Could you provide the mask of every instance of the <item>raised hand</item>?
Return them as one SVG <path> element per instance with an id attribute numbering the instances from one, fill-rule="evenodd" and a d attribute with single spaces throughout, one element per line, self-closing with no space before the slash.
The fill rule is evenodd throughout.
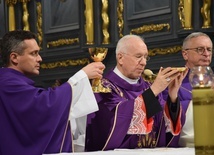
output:
<path id="1" fill-rule="evenodd" d="M 176 69 L 172 69 L 171 67 L 163 68 L 161 67 L 158 73 L 156 78 L 150 88 L 151 88 L 151 89 L 155 95 L 156 96 L 168 87 L 170 83 L 172 83 L 177 77 L 178 79 L 178 75 L 179 77 L 181 73 L 180 71 Z M 184 77 L 183 76 L 185 75 L 182 75 L 180 80 L 182 81 Z M 176 88 L 175 90 L 172 91 L 175 92 L 176 92 Z M 172 97 L 174 97 L 173 95 Z M 177 93 L 176 94 L 177 96 Z"/>
<path id="2" fill-rule="evenodd" d="M 93 62 L 89 64 L 83 68 L 82 69 L 87 75 L 89 79 L 93 79 L 97 78 L 101 79 L 102 78 L 103 70 L 105 69 L 105 65 L 101 62 Z"/>
<path id="3" fill-rule="evenodd" d="M 168 88 L 168 92 L 172 102 L 175 102 L 177 97 L 178 91 L 181 85 L 183 80 L 186 76 L 188 72 L 188 69 L 184 70 L 186 71 L 180 72 L 179 73 L 175 78 L 176 79 L 172 80 L 171 81 L 169 84 Z"/>

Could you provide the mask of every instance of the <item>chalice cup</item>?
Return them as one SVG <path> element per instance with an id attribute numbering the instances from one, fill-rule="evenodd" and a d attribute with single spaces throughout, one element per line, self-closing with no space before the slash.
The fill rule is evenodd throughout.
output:
<path id="1" fill-rule="evenodd" d="M 105 58 L 107 54 L 108 49 L 106 48 L 89 48 L 89 53 L 93 61 L 98 62 L 102 62 Z M 97 78 L 95 79 L 93 79 L 92 82 L 92 89 L 94 93 L 98 93 L 101 92 L 106 93 L 111 92 L 111 89 L 109 88 L 104 87 L 102 84 L 101 79 Z"/>

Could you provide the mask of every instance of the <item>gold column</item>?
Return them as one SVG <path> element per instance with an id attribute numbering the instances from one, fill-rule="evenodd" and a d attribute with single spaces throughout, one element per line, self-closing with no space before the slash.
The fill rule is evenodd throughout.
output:
<path id="1" fill-rule="evenodd" d="M 109 24 L 109 17 L 107 11 L 108 13 L 108 0 L 102 0 L 102 12 L 103 26 L 102 25 L 103 31 L 102 29 L 103 33 L 103 42 L 101 43 L 105 44 L 109 44 L 109 34 L 108 30 Z"/>
<path id="2" fill-rule="evenodd" d="M 184 28 L 187 29 L 192 29 L 192 0 L 184 0 L 184 15 L 185 19 Z"/>
<path id="3" fill-rule="evenodd" d="M 22 19 L 23 21 L 23 30 L 30 30 L 29 25 L 28 19 L 29 15 L 27 5 L 28 1 L 31 1 L 29 0 L 20 0 L 21 3 L 22 1 L 23 15 Z"/>
<path id="4" fill-rule="evenodd" d="M 85 4 L 85 21 L 86 19 L 85 28 L 86 40 L 86 44 L 94 44 L 94 24 L 93 9 L 93 0 L 84 0 Z"/>
<path id="5" fill-rule="evenodd" d="M 9 8 L 9 12 L 8 10 L 9 14 L 9 31 L 11 31 L 15 30 L 15 15 L 14 6 L 17 2 L 17 0 L 6 0 L 6 2 Z"/>
<path id="6" fill-rule="evenodd" d="M 37 2 L 36 4 L 37 6 L 37 10 L 36 8 L 37 12 L 37 31 L 38 31 L 37 35 L 38 39 L 38 43 L 40 47 L 41 50 L 42 48 L 43 35 L 42 26 L 42 9 L 41 2 Z"/>
<path id="7" fill-rule="evenodd" d="M 210 11 L 211 4 L 211 0 L 203 0 L 203 6 L 201 8 L 201 12 L 203 19 L 203 24 L 202 28 L 210 28 L 211 26 Z"/>
<path id="8" fill-rule="evenodd" d="M 181 22 L 182 27 L 185 29 L 192 29 L 192 0 L 180 0 L 178 10 L 179 18 Z"/>
<path id="9" fill-rule="evenodd" d="M 117 26 L 118 24 L 119 34 L 120 38 L 124 37 L 123 36 L 123 32 L 124 24 L 123 15 L 124 7 L 123 0 L 118 0 L 117 14 L 118 16 L 118 22 Z"/>

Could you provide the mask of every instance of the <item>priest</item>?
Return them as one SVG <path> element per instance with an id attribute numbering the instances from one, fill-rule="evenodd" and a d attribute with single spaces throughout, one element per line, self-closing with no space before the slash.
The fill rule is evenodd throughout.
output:
<path id="1" fill-rule="evenodd" d="M 155 80 L 152 84 L 143 80 L 141 76 L 149 59 L 147 47 L 143 40 L 140 36 L 132 35 L 127 35 L 122 38 L 119 41 L 116 48 L 116 57 L 117 63 L 116 67 L 109 71 L 102 80 L 103 85 L 111 89 L 111 93 L 95 93 L 99 108 L 99 111 L 89 114 L 87 122 L 86 143 L 86 151 L 109 150 L 120 148 L 132 149 L 139 148 L 170 147 L 177 147 L 180 133 L 185 117 L 177 93 L 183 79 L 187 72 L 188 71 L 181 72 L 170 67 L 164 68 L 161 67 Z M 166 102 L 164 101 L 161 93 L 167 86 L 169 89 L 168 98 Z"/>
<path id="2" fill-rule="evenodd" d="M 97 110 L 98 110 L 97 103 L 93 94 L 89 80 L 89 78 L 101 78 L 103 70 L 105 66 L 100 62 L 89 64 L 75 74 L 66 82 L 58 87 L 45 89 L 36 87 L 34 86 L 34 82 L 29 77 L 33 75 L 39 75 L 39 70 L 42 59 L 39 52 L 40 49 L 36 41 L 36 35 L 30 31 L 17 30 L 6 33 L 2 39 L 0 53 L 4 67 L 0 68 L 0 154 L 5 155 L 13 155 L 17 154 L 24 155 L 38 155 L 51 153 L 70 152 L 74 151 L 73 140 L 78 139 L 79 135 L 84 135 L 86 122 L 86 115 Z M 79 121 L 83 123 L 79 128 L 78 124 Z"/>

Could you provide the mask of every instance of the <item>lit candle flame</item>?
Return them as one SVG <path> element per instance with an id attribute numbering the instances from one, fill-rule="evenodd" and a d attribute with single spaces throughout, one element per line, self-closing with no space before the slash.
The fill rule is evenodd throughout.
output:
<path id="1" fill-rule="evenodd" d="M 203 74 L 199 74 L 200 86 L 200 87 L 204 87 L 204 78 Z"/>

